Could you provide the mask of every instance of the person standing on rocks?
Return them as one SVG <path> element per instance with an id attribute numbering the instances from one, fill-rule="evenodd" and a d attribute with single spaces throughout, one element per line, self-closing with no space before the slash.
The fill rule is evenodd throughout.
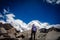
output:
<path id="1" fill-rule="evenodd" d="M 37 29 L 35 25 L 33 23 L 31 31 L 31 40 L 32 40 L 32 39 L 34 35 L 34 40 L 35 40 L 35 37 Z"/>

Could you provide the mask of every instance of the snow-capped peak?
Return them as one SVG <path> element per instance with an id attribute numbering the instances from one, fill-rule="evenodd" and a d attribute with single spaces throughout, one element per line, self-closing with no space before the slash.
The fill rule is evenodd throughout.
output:
<path id="1" fill-rule="evenodd" d="M 19 19 L 14 19 L 15 15 L 10 13 L 10 14 L 5 14 L 6 17 L 6 22 L 4 20 L 0 20 L 0 22 L 2 22 L 2 23 L 8 23 L 11 24 L 17 30 L 21 32 L 26 31 L 26 30 L 30 30 L 32 27 L 33 23 L 38 29 L 41 29 L 41 28 L 46 28 L 46 29 L 49 29 L 49 28 L 53 27 L 53 26 L 57 28 L 60 28 L 60 24 L 58 25 L 56 24 L 56 25 L 50 25 L 49 23 L 46 22 L 43 23 L 38 20 L 32 20 L 32 21 L 30 21 L 27 25 L 26 23 Z M 6 10 L 5 10 L 6 11 Z M 6 13 L 6 12 L 5 13 Z"/>
<path id="2" fill-rule="evenodd" d="M 28 28 L 30 28 L 31 29 L 33 24 L 38 28 L 40 28 L 41 23 L 39 22 L 41 21 L 35 20 L 32 21 L 27 24 Z"/>

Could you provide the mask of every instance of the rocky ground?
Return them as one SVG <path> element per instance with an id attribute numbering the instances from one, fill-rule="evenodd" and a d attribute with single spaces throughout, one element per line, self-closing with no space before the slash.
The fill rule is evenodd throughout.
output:
<path id="1" fill-rule="evenodd" d="M 10 24 L 4 24 L 4 25 L 0 23 L 0 40 L 30 40 L 31 34 L 31 30 L 26 31 L 22 32 L 16 31 L 15 27 L 14 29 Z M 53 30 L 50 31 L 46 33 L 40 32 L 40 30 L 37 30 L 36 34 L 36 38 L 34 39 L 39 40 L 60 40 L 60 32 L 57 31 L 53 29 Z M 3 26 L 2 27 L 2 25 L 3 25 Z"/>

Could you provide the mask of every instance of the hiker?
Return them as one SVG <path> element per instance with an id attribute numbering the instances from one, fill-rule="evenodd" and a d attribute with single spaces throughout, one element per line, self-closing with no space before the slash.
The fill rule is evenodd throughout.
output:
<path id="1" fill-rule="evenodd" d="M 35 40 L 35 37 L 37 29 L 35 25 L 33 23 L 31 31 L 31 40 L 32 40 L 32 39 L 34 35 L 34 40 Z"/>

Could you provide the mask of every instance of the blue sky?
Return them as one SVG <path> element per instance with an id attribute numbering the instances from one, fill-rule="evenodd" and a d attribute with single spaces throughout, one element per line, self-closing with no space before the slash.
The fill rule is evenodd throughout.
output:
<path id="1" fill-rule="evenodd" d="M 15 14 L 16 18 L 20 19 L 27 23 L 33 20 L 38 20 L 42 22 L 47 22 L 51 24 L 60 24 L 60 5 L 55 4 L 51 4 L 44 2 L 41 0 L 0 0 L 0 12 L 2 12 L 2 9 L 6 8 L 6 10 L 9 6 L 11 12 Z"/>

